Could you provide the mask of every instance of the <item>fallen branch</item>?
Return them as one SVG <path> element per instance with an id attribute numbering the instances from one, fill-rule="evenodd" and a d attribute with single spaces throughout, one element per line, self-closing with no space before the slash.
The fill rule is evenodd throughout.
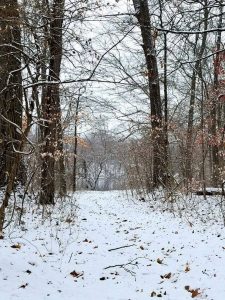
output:
<path id="1" fill-rule="evenodd" d="M 115 248 L 110 249 L 107 251 L 111 251 L 118 250 L 124 248 L 126 248 L 131 247 L 136 245 L 134 244 L 130 245 L 127 245 Z"/>
<path id="2" fill-rule="evenodd" d="M 196 190 L 195 195 L 200 196 L 206 195 L 207 196 L 213 196 L 222 195 L 222 196 L 224 195 L 223 191 L 217 190 L 219 191 L 213 191 L 207 190 L 205 191 L 197 191 Z"/>
<path id="3" fill-rule="evenodd" d="M 137 275 L 136 274 L 135 272 L 127 268 L 127 266 L 134 266 L 138 268 L 138 262 L 137 260 L 142 258 L 146 259 L 146 257 L 138 257 L 132 260 L 127 263 L 123 264 L 118 264 L 105 267 L 104 270 L 117 267 L 122 268 L 127 272 L 128 272 L 133 276 Z"/>
<path id="4" fill-rule="evenodd" d="M 127 268 L 126 266 L 130 265 L 138 267 L 138 263 L 137 260 L 134 264 L 131 260 L 131 262 L 129 262 L 125 264 L 120 264 L 109 266 L 104 268 L 105 270 L 111 268 L 118 267 L 122 268 L 127 272 L 131 274 L 133 276 L 137 275 L 136 274 L 135 272 Z"/>
<path id="5" fill-rule="evenodd" d="M 104 268 L 105 270 L 111 268 L 117 267 L 124 268 L 124 266 L 128 265 L 126 264 L 118 264 L 114 265 L 108 266 Z M 133 263 L 133 265 L 134 265 L 134 264 Z M 136 264 L 135 263 L 135 265 L 136 265 Z"/>

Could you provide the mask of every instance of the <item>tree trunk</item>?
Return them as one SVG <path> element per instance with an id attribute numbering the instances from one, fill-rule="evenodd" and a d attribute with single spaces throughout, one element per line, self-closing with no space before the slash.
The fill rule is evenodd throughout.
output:
<path id="1" fill-rule="evenodd" d="M 212 104 L 211 115 L 212 125 L 211 130 L 212 136 L 215 140 L 212 145 L 211 147 L 212 155 L 212 182 L 213 186 L 217 187 L 221 185 L 220 178 L 219 170 L 220 166 L 219 155 L 219 145 L 217 139 L 216 140 L 217 134 L 217 129 L 218 117 L 217 113 L 218 103 L 217 105 L 219 90 L 219 74 L 218 69 L 220 66 L 220 55 L 218 52 L 216 55 L 214 63 L 214 87 L 215 95 L 213 95 Z M 221 47 L 221 31 L 217 31 L 216 48 L 217 53 Z M 223 7 L 221 2 L 220 4 L 220 15 L 218 24 L 218 28 L 222 28 L 223 20 Z"/>
<path id="2" fill-rule="evenodd" d="M 165 174 L 167 171 L 168 175 L 170 175 L 169 166 L 169 148 L 168 127 L 168 83 L 167 76 L 168 76 L 167 72 L 168 54 L 167 37 L 167 33 L 163 33 L 163 40 L 164 44 L 163 51 L 163 83 L 164 97 L 163 101 L 164 107 L 164 129 L 165 149 Z M 163 9 L 164 11 L 163 5 L 163 1 L 159 0 L 160 16 L 160 24 L 162 29 L 164 25 L 163 22 Z M 165 176 L 164 181 L 165 186 L 167 186 L 169 182 L 169 176 Z"/>
<path id="3" fill-rule="evenodd" d="M 77 188 L 76 181 L 77 183 L 77 153 L 78 141 L 77 137 L 78 133 L 77 126 L 78 128 L 78 119 L 79 109 L 80 99 L 80 95 L 79 95 L 77 100 L 76 103 L 75 119 L 74 124 L 74 156 L 73 173 L 73 181 L 72 188 L 73 192 L 75 192 Z"/>
<path id="4" fill-rule="evenodd" d="M 164 181 L 165 175 L 165 169 L 167 156 L 165 144 L 164 129 L 163 131 L 162 109 L 160 93 L 159 79 L 155 46 L 154 41 L 152 34 L 152 29 L 148 4 L 148 0 L 133 0 L 133 2 L 137 18 L 140 26 L 143 43 L 143 48 L 145 56 L 148 75 L 149 94 L 150 98 L 151 114 L 152 139 L 153 155 L 152 180 L 152 187 L 156 188 Z"/>
<path id="5" fill-rule="evenodd" d="M 44 141 L 41 153 L 42 161 L 41 187 L 40 202 L 42 204 L 54 204 L 55 190 L 55 160 L 57 157 L 60 161 L 60 172 L 61 176 L 60 180 L 61 192 L 64 193 L 66 188 L 65 177 L 64 178 L 65 171 L 64 167 L 63 146 L 62 134 L 61 117 L 60 97 L 59 84 L 51 84 L 52 81 L 59 81 L 62 56 L 62 30 L 64 10 L 64 0 L 54 0 L 51 18 L 50 31 L 49 52 L 50 56 L 48 84 L 44 102 L 42 104 L 44 124 L 44 128 L 43 133 Z"/>
<path id="6" fill-rule="evenodd" d="M 18 149 L 21 141 L 21 133 L 16 130 L 16 124 L 20 129 L 22 126 L 22 87 L 21 64 L 21 44 L 20 23 L 20 19 L 17 0 L 0 0 L 0 114 L 4 118 L 0 118 L 0 186 L 3 186 L 7 184 L 7 180 L 11 172 L 13 164 L 16 159 L 14 148 Z"/>

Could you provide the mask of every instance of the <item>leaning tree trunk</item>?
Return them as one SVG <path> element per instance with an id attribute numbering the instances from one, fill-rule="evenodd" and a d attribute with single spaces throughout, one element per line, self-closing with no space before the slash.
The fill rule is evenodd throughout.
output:
<path id="1" fill-rule="evenodd" d="M 21 135 L 16 129 L 16 125 L 21 128 L 22 124 L 22 88 L 21 65 L 21 52 L 20 19 L 18 11 L 18 5 L 17 0 L 0 0 L 0 117 L 0 186 L 3 186 L 7 184 L 7 179 L 10 173 L 16 156 L 14 149 L 19 147 Z"/>
<path id="2" fill-rule="evenodd" d="M 55 161 L 58 157 L 61 168 L 60 172 L 62 176 L 60 179 L 62 191 L 61 192 L 65 193 L 66 185 L 64 175 L 63 148 L 60 101 L 60 93 L 59 84 L 52 83 L 52 81 L 59 81 L 62 56 L 62 30 L 65 0 L 54 0 L 50 26 L 50 37 L 49 50 L 50 56 L 48 85 L 45 97 L 42 104 L 44 124 L 43 135 L 44 141 L 41 153 L 42 161 L 41 186 L 40 204 L 54 204 L 55 190 Z"/>
<path id="3" fill-rule="evenodd" d="M 148 0 L 133 0 L 136 16 L 138 20 L 140 26 L 143 43 L 143 48 L 145 56 L 147 69 L 148 73 L 148 80 L 150 100 L 151 112 L 152 141 L 153 145 L 153 157 L 152 180 L 152 187 L 155 188 L 164 182 L 165 175 L 167 162 L 166 161 L 167 157 L 165 141 L 163 123 L 162 109 L 160 93 L 159 78 L 157 62 L 156 53 L 153 36 L 152 35 L 152 29 L 148 4 Z"/>

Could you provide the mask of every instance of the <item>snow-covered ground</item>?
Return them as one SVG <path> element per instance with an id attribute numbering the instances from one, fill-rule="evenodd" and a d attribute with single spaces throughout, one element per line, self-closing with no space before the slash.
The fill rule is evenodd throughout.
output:
<path id="1" fill-rule="evenodd" d="M 20 228 L 13 223 L 7 228 L 5 237 L 0 243 L 1 262 L 0 267 L 0 299 L 5 300 L 17 299 L 26 300 L 36 300 L 53 299 L 68 300 L 72 299 L 81 300 L 133 300 L 159 298 L 174 300 L 198 299 L 225 300 L 225 231 L 220 220 L 218 205 L 213 198 L 206 201 L 189 199 L 189 205 L 178 207 L 182 215 L 181 219 L 168 212 L 162 212 L 156 201 L 141 202 L 126 196 L 125 192 L 115 192 L 83 192 L 76 194 L 75 198 L 61 203 L 55 206 L 52 213 L 50 209 L 43 212 L 28 203 Z M 19 208 L 15 212 L 19 214 Z"/>

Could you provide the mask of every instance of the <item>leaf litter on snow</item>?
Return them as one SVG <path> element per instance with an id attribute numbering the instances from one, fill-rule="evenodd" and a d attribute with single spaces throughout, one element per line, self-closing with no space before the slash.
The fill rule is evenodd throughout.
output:
<path id="1" fill-rule="evenodd" d="M 121 192 L 83 192 L 77 193 L 75 198 L 57 206 L 52 210 L 47 210 L 43 220 L 40 210 L 27 207 L 22 226 L 27 229 L 23 231 L 11 224 L 5 237 L 0 243 L 2 263 L 0 271 L 1 281 L 0 299 L 47 299 L 62 300 L 72 299 L 76 294 L 76 299 L 81 300 L 131 299 L 135 300 L 148 299 L 152 297 L 176 300 L 180 299 L 184 300 L 194 298 L 220 300 L 225 300 L 225 274 L 223 268 L 225 261 L 225 232 L 220 223 L 213 221 L 213 217 L 219 219 L 218 207 L 212 203 L 204 203 L 199 199 L 189 200 L 193 211 L 188 210 L 183 216 L 179 217 L 179 212 L 172 214 L 160 208 L 160 204 L 153 201 L 140 203 L 130 200 Z M 206 210 L 212 205 L 215 209 L 207 217 Z"/>

